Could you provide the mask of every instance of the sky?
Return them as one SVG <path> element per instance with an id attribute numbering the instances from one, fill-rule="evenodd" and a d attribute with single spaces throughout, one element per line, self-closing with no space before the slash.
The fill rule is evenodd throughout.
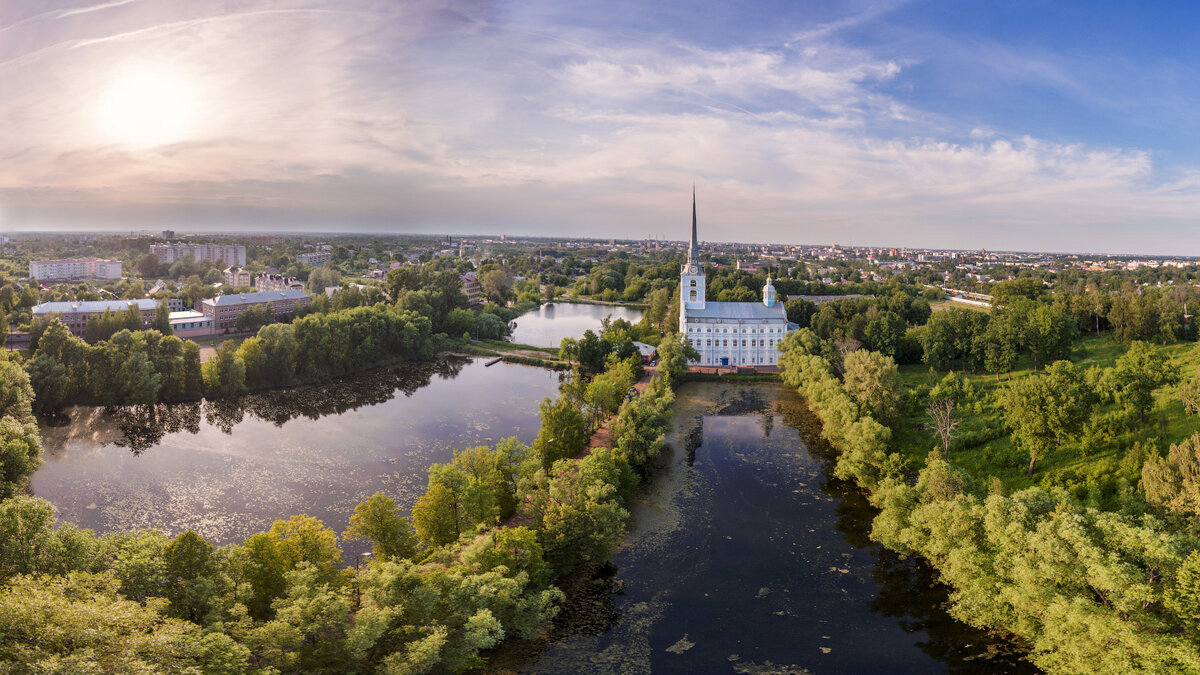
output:
<path id="1" fill-rule="evenodd" d="M 689 234 L 692 185 L 696 187 L 701 240 L 1200 255 L 1200 40 L 1200 7 L 1189 3 L 887 1 L 652 2 L 296 0 L 3 0 L 0 4 L 0 231 L 70 229 L 453 233 L 683 239 Z"/>

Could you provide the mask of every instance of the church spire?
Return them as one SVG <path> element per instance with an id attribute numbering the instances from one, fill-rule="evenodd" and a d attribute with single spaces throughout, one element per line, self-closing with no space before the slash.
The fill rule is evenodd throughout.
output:
<path id="1" fill-rule="evenodd" d="M 698 248 L 697 229 L 696 198 L 695 185 L 693 185 L 693 208 L 692 221 L 691 236 L 688 253 L 688 263 L 697 263 Z"/>

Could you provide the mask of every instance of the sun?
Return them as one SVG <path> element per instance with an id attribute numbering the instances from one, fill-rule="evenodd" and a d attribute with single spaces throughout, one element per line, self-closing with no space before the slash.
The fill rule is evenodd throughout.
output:
<path id="1" fill-rule="evenodd" d="M 111 142 L 140 147 L 153 147 L 185 140 L 194 129 L 195 119 L 195 98 L 193 88 L 181 77 L 162 70 L 142 69 L 122 73 L 113 78 L 97 102 L 96 115 L 99 132 Z"/>

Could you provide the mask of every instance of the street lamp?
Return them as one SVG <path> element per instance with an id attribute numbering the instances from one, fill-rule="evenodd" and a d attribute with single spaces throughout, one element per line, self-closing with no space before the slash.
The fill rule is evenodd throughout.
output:
<path id="1" fill-rule="evenodd" d="M 357 573 L 360 569 L 360 559 L 371 556 L 373 552 L 362 553 L 356 554 L 356 573 L 354 581 L 356 592 L 356 600 L 355 607 L 361 607 L 361 583 L 358 577 Z"/>

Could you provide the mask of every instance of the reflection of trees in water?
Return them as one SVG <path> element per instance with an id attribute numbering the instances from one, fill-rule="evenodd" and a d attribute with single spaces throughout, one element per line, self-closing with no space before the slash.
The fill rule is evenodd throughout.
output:
<path id="1" fill-rule="evenodd" d="M 399 391 L 408 397 L 429 384 L 435 375 L 442 379 L 454 379 L 470 360 L 458 358 L 446 358 L 427 363 L 406 363 L 382 368 L 324 383 L 255 393 L 238 398 L 204 400 L 199 402 L 112 407 L 104 410 L 104 417 L 112 421 L 122 434 L 115 445 L 130 448 L 136 455 L 159 443 L 166 435 L 185 431 L 194 434 L 199 432 L 202 411 L 206 423 L 228 434 L 245 419 L 246 415 L 281 426 L 292 419 L 303 417 L 314 420 L 391 400 Z"/>
<path id="2" fill-rule="evenodd" d="M 870 604 L 871 611 L 896 619 L 903 630 L 910 633 L 926 632 L 930 639 L 916 643 L 921 650 L 944 665 L 947 673 L 1034 673 L 1038 670 L 1022 658 L 1026 648 L 1002 635 L 980 630 L 952 618 L 946 611 L 949 603 L 949 589 L 938 580 L 937 572 L 923 560 L 899 555 L 872 541 L 869 536 L 871 524 L 876 513 L 863 492 L 849 484 L 831 477 L 836 456 L 827 442 L 820 438 L 820 422 L 804 400 L 783 402 L 779 407 L 785 423 L 801 432 L 811 455 L 821 463 L 826 477 L 821 486 L 823 492 L 837 499 L 835 527 L 852 547 L 866 550 L 873 556 L 872 577 L 881 588 Z"/>
<path id="3" fill-rule="evenodd" d="M 104 412 L 104 417 L 112 421 L 121 432 L 120 437 L 114 442 L 117 446 L 130 448 L 137 455 L 156 444 L 167 434 L 181 432 L 198 433 L 201 419 L 201 405 L 198 401 L 185 403 L 128 406 L 107 408 Z"/>

